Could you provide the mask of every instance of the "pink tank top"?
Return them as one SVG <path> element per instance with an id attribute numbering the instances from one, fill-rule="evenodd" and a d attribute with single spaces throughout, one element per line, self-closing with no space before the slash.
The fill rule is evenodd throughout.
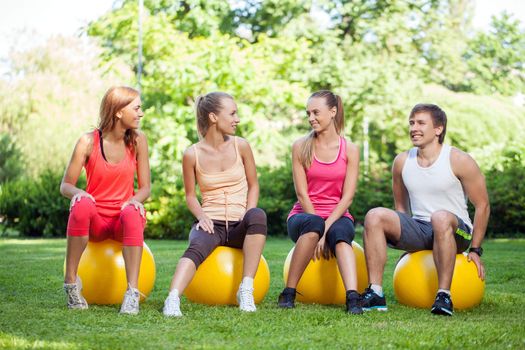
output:
<path id="1" fill-rule="evenodd" d="M 125 158 L 117 164 L 113 164 L 106 161 L 102 155 L 99 132 L 95 129 L 93 133 L 93 149 L 85 166 L 87 178 L 86 192 L 92 195 L 95 199 L 97 210 L 100 215 L 113 217 L 120 215 L 120 209 L 123 203 L 131 198 L 134 194 L 134 176 L 137 163 L 134 153 L 131 149 L 127 148 Z"/>
<path id="2" fill-rule="evenodd" d="M 339 151 L 336 160 L 328 163 L 317 160 L 314 153 L 311 167 L 306 171 L 308 195 L 313 205 L 316 215 L 320 216 L 324 219 L 328 218 L 339 202 L 342 196 L 344 183 L 346 176 L 347 165 L 346 142 L 345 137 L 340 137 Z M 303 210 L 299 202 L 296 202 L 289 214 L 288 218 L 299 213 L 303 213 Z M 343 216 L 350 218 L 353 222 L 353 218 L 347 210 Z"/>

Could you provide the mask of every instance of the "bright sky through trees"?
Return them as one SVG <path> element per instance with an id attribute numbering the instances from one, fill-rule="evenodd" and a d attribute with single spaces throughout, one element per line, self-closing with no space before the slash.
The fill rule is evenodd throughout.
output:
<path id="1" fill-rule="evenodd" d="M 4 0 L 0 6 L 0 35 L 3 39 L 0 43 L 0 58 L 6 55 L 11 45 L 31 45 L 31 42 L 21 42 L 14 39 L 15 33 L 21 29 L 34 30 L 39 34 L 33 37 L 37 40 L 42 40 L 47 36 L 55 34 L 73 35 L 80 33 L 80 28 L 112 8 L 113 4 L 120 2 L 113 0 L 48 0 L 44 1 L 38 0 Z M 472 24 L 477 28 L 485 28 L 489 24 L 491 16 L 505 10 L 511 13 L 525 23 L 525 1 L 507 0 L 476 0 L 476 13 Z"/>

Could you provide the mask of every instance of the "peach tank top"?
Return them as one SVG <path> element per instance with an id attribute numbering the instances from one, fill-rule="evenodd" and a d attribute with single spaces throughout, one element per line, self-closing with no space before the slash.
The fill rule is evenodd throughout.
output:
<path id="1" fill-rule="evenodd" d="M 198 149 L 195 144 L 194 146 L 196 161 L 196 179 L 202 195 L 202 207 L 204 212 L 213 220 L 233 221 L 239 221 L 246 211 L 248 187 L 244 165 L 238 149 L 237 138 L 234 136 L 234 143 L 236 155 L 236 160 L 234 164 L 231 168 L 224 171 L 211 173 L 204 172 L 199 164 Z"/>

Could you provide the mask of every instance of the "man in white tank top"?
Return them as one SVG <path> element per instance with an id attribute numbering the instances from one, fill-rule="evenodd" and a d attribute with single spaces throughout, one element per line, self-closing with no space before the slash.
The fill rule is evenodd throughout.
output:
<path id="1" fill-rule="evenodd" d="M 438 274 L 438 289 L 436 298 L 431 313 L 452 316 L 453 306 L 450 296 L 450 290 L 456 254 L 464 251 L 470 246 L 468 258 L 476 264 L 479 277 L 484 279 L 484 267 L 480 258 L 482 254 L 481 244 L 485 234 L 490 211 L 488 197 L 484 178 L 476 162 L 466 153 L 443 143 L 445 137 L 447 118 L 445 112 L 435 105 L 429 104 L 418 104 L 412 109 L 409 119 L 410 138 L 415 148 L 396 156 L 393 166 L 393 191 L 396 211 L 385 208 L 375 208 L 369 211 L 365 218 L 364 244 L 370 285 L 363 295 L 363 310 L 387 310 L 386 301 L 382 289 L 382 281 L 386 258 L 387 246 L 411 252 L 433 249 L 433 255 Z M 472 224 L 467 211 L 467 197 L 475 208 L 475 216 Z"/>

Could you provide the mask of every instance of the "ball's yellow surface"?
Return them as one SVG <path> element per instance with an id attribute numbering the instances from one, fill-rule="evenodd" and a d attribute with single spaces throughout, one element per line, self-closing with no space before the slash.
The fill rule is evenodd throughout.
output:
<path id="1" fill-rule="evenodd" d="M 99 242 L 89 242 L 80 260 L 78 271 L 78 275 L 82 281 L 83 289 L 82 293 L 89 304 L 121 304 L 127 287 L 127 283 L 124 260 L 122 254 L 122 243 L 110 239 Z M 156 274 L 155 264 L 153 256 L 145 242 L 142 257 L 138 283 L 138 288 L 141 293 L 148 296 L 154 285 Z M 146 299 L 141 295 L 141 301 Z"/>
<path id="2" fill-rule="evenodd" d="M 241 249 L 219 246 L 212 252 L 198 268 L 194 277 L 189 285 L 183 294 L 192 302 L 211 305 L 237 305 L 236 295 L 243 276 L 243 254 Z M 257 304 L 263 300 L 269 289 L 270 283 L 270 273 L 268 265 L 264 257 L 262 255 L 258 267 L 254 280 L 254 299 Z"/>
<path id="3" fill-rule="evenodd" d="M 338 267 L 336 259 L 332 257 L 328 260 L 322 258 L 319 260 L 310 260 L 296 288 L 297 291 L 296 300 L 305 303 L 332 304 L 344 304 L 346 301 L 346 292 Z M 365 258 L 363 249 L 357 242 L 351 242 L 356 259 L 358 286 L 358 292 L 362 293 L 368 285 L 368 278 Z M 288 274 L 294 249 L 293 247 L 286 258 L 283 270 L 283 276 L 285 284 L 288 278 Z"/>
<path id="4" fill-rule="evenodd" d="M 438 284 L 437 271 L 433 259 L 432 250 L 425 250 L 404 255 L 397 264 L 394 272 L 393 281 L 395 296 L 398 301 L 404 305 L 422 308 L 430 308 L 434 302 L 438 288 Z M 485 282 L 479 278 L 477 268 L 474 262 L 468 262 L 466 254 L 457 254 L 454 270 L 451 288 L 451 297 L 454 308 L 459 310 L 471 308 L 480 304 L 484 294 L 485 286 Z"/>

